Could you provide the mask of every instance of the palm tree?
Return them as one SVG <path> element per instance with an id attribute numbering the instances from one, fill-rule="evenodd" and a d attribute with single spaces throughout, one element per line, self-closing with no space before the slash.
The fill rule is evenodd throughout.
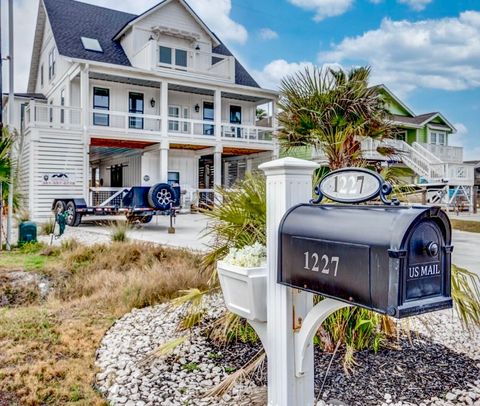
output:
<path id="1" fill-rule="evenodd" d="M 8 193 L 8 189 L 6 185 L 9 181 L 10 174 L 12 167 L 12 161 L 10 155 L 11 149 L 13 145 L 13 138 L 6 127 L 2 127 L 2 133 L 0 137 L 0 182 L 3 186 L 3 194 L 4 196 L 0 196 L 0 200 Z"/>
<path id="2" fill-rule="evenodd" d="M 256 111 L 256 116 L 257 120 L 261 120 L 267 117 L 267 113 L 264 109 L 260 108 L 257 108 Z"/>
<path id="3" fill-rule="evenodd" d="M 371 71 L 369 67 L 359 67 L 348 71 L 316 68 L 303 71 L 284 78 L 281 83 L 279 108 L 281 112 L 278 116 L 280 127 L 278 138 L 282 146 L 287 152 L 292 148 L 310 146 L 323 150 L 329 162 L 330 169 L 336 169 L 347 166 L 359 166 L 364 164 L 361 149 L 361 137 L 370 137 L 376 139 L 391 137 L 392 129 L 382 97 L 375 87 L 369 87 L 368 83 Z"/>

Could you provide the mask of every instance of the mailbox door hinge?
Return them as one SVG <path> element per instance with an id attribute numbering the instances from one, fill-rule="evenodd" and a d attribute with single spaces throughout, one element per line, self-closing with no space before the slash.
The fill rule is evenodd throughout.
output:
<path id="1" fill-rule="evenodd" d="M 405 258 L 407 255 L 407 251 L 405 250 L 401 250 L 389 249 L 388 252 L 389 257 L 392 258 Z"/>
<path id="2" fill-rule="evenodd" d="M 446 246 L 444 247 L 445 253 L 449 254 L 453 252 L 453 248 L 455 248 L 451 245 Z"/>

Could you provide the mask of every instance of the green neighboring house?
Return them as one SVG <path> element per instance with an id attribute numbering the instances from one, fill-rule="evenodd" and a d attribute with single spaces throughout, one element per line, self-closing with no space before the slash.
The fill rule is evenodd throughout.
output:
<path id="1" fill-rule="evenodd" d="M 455 136 L 456 129 L 440 111 L 417 115 L 391 91 L 384 85 L 379 85 L 378 90 L 384 95 L 387 108 L 397 129 L 395 138 L 380 142 L 367 139 L 362 140 L 362 149 L 364 158 L 373 163 L 404 168 L 405 177 L 409 182 L 424 185 L 432 191 L 429 195 L 430 203 L 449 205 L 453 204 L 455 199 L 460 196 L 470 207 L 473 203 L 474 165 L 463 162 L 463 147 L 449 146 L 450 138 Z M 323 164 L 327 161 L 322 151 L 317 151 L 311 147 L 299 147 L 293 151 L 289 151 L 288 155 L 300 158 L 313 160 Z M 380 154 L 377 149 L 382 146 L 392 146 L 398 153 L 394 156 L 387 156 Z M 280 152 L 284 156 L 288 154 Z"/>

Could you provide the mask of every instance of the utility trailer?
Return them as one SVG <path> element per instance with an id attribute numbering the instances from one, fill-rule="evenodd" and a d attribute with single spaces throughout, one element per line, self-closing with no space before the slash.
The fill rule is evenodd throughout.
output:
<path id="1" fill-rule="evenodd" d="M 67 197 L 54 199 L 52 205 L 52 209 L 55 215 L 67 213 L 66 220 L 67 225 L 73 227 L 79 226 L 83 216 L 125 215 L 129 222 L 149 223 L 156 214 L 169 214 L 171 219 L 171 226 L 177 210 L 180 208 L 180 187 L 171 185 L 164 183 L 160 183 L 151 187 L 137 186 L 126 188 L 116 193 L 100 204 L 95 206 L 88 206 L 84 198 L 75 198 Z"/>

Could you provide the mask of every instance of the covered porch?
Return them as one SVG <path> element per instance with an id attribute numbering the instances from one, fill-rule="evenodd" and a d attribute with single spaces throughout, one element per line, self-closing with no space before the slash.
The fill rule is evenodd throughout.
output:
<path id="1" fill-rule="evenodd" d="M 133 186 L 152 186 L 157 183 L 168 183 L 173 186 L 180 186 L 182 193 L 182 206 L 197 206 L 213 204 L 214 199 L 214 187 L 232 187 L 236 181 L 243 178 L 247 172 L 256 170 L 259 164 L 271 159 L 274 152 L 270 149 L 260 150 L 244 148 L 237 148 L 225 146 L 169 143 L 164 141 L 159 143 L 92 138 L 90 143 L 89 156 L 89 200 L 91 205 L 100 205 L 115 195 L 121 198 L 122 192 Z"/>

